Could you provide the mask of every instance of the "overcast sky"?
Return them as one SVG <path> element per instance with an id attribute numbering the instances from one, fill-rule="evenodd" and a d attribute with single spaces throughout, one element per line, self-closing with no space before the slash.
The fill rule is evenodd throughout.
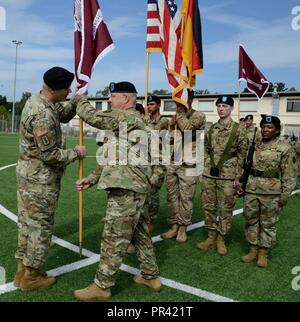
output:
<path id="1" fill-rule="evenodd" d="M 197 76 L 196 89 L 209 89 L 212 92 L 235 92 L 237 87 L 238 55 L 239 43 L 243 44 L 246 51 L 269 80 L 273 82 L 285 82 L 288 87 L 295 87 L 300 91 L 300 31 L 292 29 L 292 20 L 298 18 L 291 13 L 293 8 L 300 5 L 299 1 L 285 0 L 229 0 L 222 4 L 219 0 L 198 0 L 201 14 L 204 57 L 204 72 Z M 19 48 L 17 83 L 17 100 L 24 91 L 36 92 L 41 88 L 43 72 L 56 64 L 74 71 L 73 34 L 73 0 L 0 0 L 0 7 L 4 8 L 6 13 L 6 30 L 0 30 L 0 95 L 5 95 L 12 101 L 15 60 L 15 46 L 11 41 L 15 39 L 24 42 Z M 147 0 L 99 0 L 103 15 L 115 44 L 116 48 L 99 62 L 93 75 L 89 93 L 94 95 L 98 89 L 104 88 L 111 81 L 127 80 L 135 83 L 140 95 L 145 94 L 145 58 L 146 20 Z M 161 54 L 153 53 L 150 57 L 150 90 L 163 88 L 169 90 Z M 181 7 L 181 0 L 176 2 Z"/>

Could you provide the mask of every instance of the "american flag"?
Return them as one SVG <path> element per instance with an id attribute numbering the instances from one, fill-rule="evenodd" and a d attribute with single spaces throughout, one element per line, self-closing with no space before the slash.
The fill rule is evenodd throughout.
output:
<path id="1" fill-rule="evenodd" d="M 187 84 L 187 70 L 183 60 L 180 42 L 181 24 L 181 12 L 179 11 L 175 0 L 158 0 L 158 5 L 160 25 L 161 45 L 163 54 L 165 61 L 168 80 L 172 88 L 172 96 L 174 100 L 187 106 L 187 91 L 184 90 Z"/>
<path id="2" fill-rule="evenodd" d="M 158 7 L 157 0 L 148 0 L 147 17 L 147 33 L 146 48 L 147 52 L 160 51 L 161 51 L 161 42 L 160 37 L 159 20 Z"/>
<path id="3" fill-rule="evenodd" d="M 96 64 L 109 52 L 114 48 L 114 45 L 106 25 L 103 19 L 102 13 L 97 0 L 74 0 L 74 17 L 75 27 L 74 36 L 75 58 L 75 75 L 80 88 L 77 93 L 81 94 L 87 91 L 92 72 Z"/>

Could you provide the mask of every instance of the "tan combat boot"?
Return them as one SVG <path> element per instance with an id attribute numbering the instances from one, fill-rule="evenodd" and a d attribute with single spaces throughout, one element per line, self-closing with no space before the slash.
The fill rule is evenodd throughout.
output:
<path id="1" fill-rule="evenodd" d="M 258 257 L 258 246 L 256 245 L 252 245 L 251 244 L 249 253 L 241 257 L 241 261 L 246 262 L 244 263 L 248 263 L 256 261 Z"/>
<path id="2" fill-rule="evenodd" d="M 179 226 L 177 224 L 173 224 L 171 228 L 171 229 L 164 233 L 163 233 L 160 235 L 162 239 L 170 239 L 176 237 L 178 232 Z"/>
<path id="3" fill-rule="evenodd" d="M 176 241 L 180 243 L 185 243 L 187 240 L 187 236 L 186 231 L 187 227 L 183 225 L 181 227 L 180 225 L 178 231 Z"/>
<path id="4" fill-rule="evenodd" d="M 162 285 L 159 278 L 152 279 L 148 280 L 143 278 L 143 277 L 139 275 L 140 276 L 135 276 L 133 279 L 135 283 L 141 286 L 145 286 L 151 289 L 156 292 L 160 292 L 161 290 Z"/>
<path id="5" fill-rule="evenodd" d="M 39 271 L 40 270 L 30 267 L 26 266 L 25 269 L 25 273 L 23 277 L 20 282 L 20 287 L 22 291 L 30 291 L 36 289 L 47 288 L 51 286 L 56 282 L 56 278 L 55 277 L 47 276 L 47 274 Z"/>
<path id="6" fill-rule="evenodd" d="M 196 246 L 198 249 L 205 250 L 209 248 L 215 248 L 216 246 L 217 232 L 214 230 L 208 230 L 208 238 L 204 241 L 200 243 L 199 242 Z"/>
<path id="7" fill-rule="evenodd" d="M 217 239 L 217 251 L 219 254 L 224 256 L 227 255 L 227 249 L 225 245 L 225 236 L 218 234 Z"/>
<path id="8" fill-rule="evenodd" d="M 261 267 L 262 268 L 266 268 L 268 264 L 268 257 L 267 259 L 268 253 L 268 248 L 262 247 L 260 247 L 258 251 L 258 257 L 257 266 Z"/>
<path id="9" fill-rule="evenodd" d="M 134 245 L 131 243 L 130 243 L 128 247 L 126 252 L 128 253 L 126 254 L 132 254 L 136 253 L 136 249 Z"/>
<path id="10" fill-rule="evenodd" d="M 83 289 L 75 290 L 74 293 L 75 298 L 81 301 L 92 302 L 103 301 L 107 301 L 111 299 L 111 289 L 109 288 L 102 288 L 98 287 L 94 282 L 87 287 Z"/>
<path id="11" fill-rule="evenodd" d="M 24 265 L 22 260 L 20 259 L 19 258 L 17 266 L 17 270 L 14 278 L 14 286 L 16 287 L 20 287 L 20 284 L 21 280 L 23 277 L 25 273 L 25 265 Z"/>

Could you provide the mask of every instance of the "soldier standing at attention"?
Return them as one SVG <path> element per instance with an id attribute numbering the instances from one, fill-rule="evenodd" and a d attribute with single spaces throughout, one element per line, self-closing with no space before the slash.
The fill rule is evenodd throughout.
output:
<path id="1" fill-rule="evenodd" d="M 153 130 L 161 131 L 164 130 L 168 130 L 168 126 L 169 122 L 167 118 L 162 116 L 160 112 L 161 101 L 159 97 L 154 95 L 150 95 L 147 99 L 147 111 L 148 113 L 144 119 L 145 123 Z M 151 185 L 149 192 L 148 206 L 149 222 L 149 226 L 150 234 L 153 230 L 154 226 L 154 222 L 157 217 L 159 210 L 159 191 L 164 181 L 164 175 L 159 178 L 159 185 Z"/>
<path id="2" fill-rule="evenodd" d="M 123 164 L 119 152 L 119 159 L 117 158 L 117 165 L 108 165 L 103 167 L 102 173 L 96 170 L 91 176 L 77 181 L 77 190 L 85 190 L 98 180 L 95 178 L 100 176 L 98 187 L 107 191 L 107 206 L 101 243 L 101 259 L 93 283 L 86 288 L 73 292 L 76 298 L 83 301 L 103 301 L 111 299 L 111 288 L 115 283 L 116 276 L 130 243 L 136 248 L 142 275 L 134 277 L 134 282 L 142 286 L 146 286 L 154 291 L 159 292 L 161 288 L 159 273 L 153 246 L 147 223 L 147 214 L 144 209 L 150 184 L 157 184 L 160 175 L 163 170 L 160 166 L 151 167 L 150 163 L 146 165 L 139 165 Z M 113 131 L 120 141 L 119 130 L 120 123 L 126 123 L 128 138 L 133 134 L 135 130 L 144 130 L 149 134 L 150 129 L 147 128 L 139 113 L 135 108 L 136 104 L 137 92 L 135 86 L 128 82 L 118 82 L 109 85 L 111 95 L 109 101 L 113 110 L 109 112 L 98 112 L 83 96 L 79 101 L 77 107 L 77 113 L 85 122 L 99 129 Z M 127 153 L 136 142 L 132 142 L 127 139 Z"/>
<path id="3" fill-rule="evenodd" d="M 84 158 L 86 154 L 85 146 L 77 146 L 73 149 L 65 149 L 62 137 L 60 122 L 68 123 L 76 114 L 75 98 L 71 100 L 65 107 L 58 102 L 64 101 L 70 92 L 70 87 L 75 75 L 60 67 L 53 67 L 44 74 L 44 83 L 40 94 L 32 96 L 28 99 L 22 112 L 20 128 L 20 157 L 16 168 L 17 180 L 18 222 L 18 249 L 16 255 L 18 265 L 13 284 L 25 291 L 48 287 L 55 283 L 56 279 L 39 270 L 45 260 L 50 244 L 53 231 L 54 219 L 54 214 L 59 195 L 61 178 L 67 165 L 80 158 Z"/>
<path id="4" fill-rule="evenodd" d="M 170 239 L 176 237 L 176 242 L 183 243 L 187 241 L 187 233 L 186 235 L 187 226 L 192 223 L 193 202 L 198 176 L 196 175 L 188 175 L 187 170 L 196 169 L 196 163 L 190 163 L 186 160 L 191 159 L 191 156 L 184 156 L 184 162 L 180 165 L 172 165 L 168 166 L 166 178 L 167 194 L 167 198 L 169 210 L 170 210 L 168 220 L 171 227 L 167 232 L 161 234 L 161 238 L 166 239 Z M 205 114 L 191 108 L 194 96 L 194 90 L 188 90 L 188 103 L 190 108 L 187 112 L 184 106 L 178 103 L 177 104 L 177 109 L 176 120 L 178 131 L 184 139 L 184 131 L 192 131 L 192 136 L 191 149 L 193 155 L 196 160 L 196 131 L 204 128 L 206 120 Z M 176 154 L 176 145 L 173 150 Z M 182 149 L 184 148 L 185 141 L 183 142 Z M 181 144 L 177 145 L 181 148 Z"/>
<path id="5" fill-rule="evenodd" d="M 246 222 L 245 227 L 246 240 L 250 243 L 250 249 L 249 253 L 241 258 L 242 261 L 247 263 L 257 261 L 257 266 L 264 268 L 268 266 L 268 252 L 270 248 L 276 241 L 276 228 L 281 210 L 288 203 L 288 198 L 296 184 L 296 160 L 294 152 L 290 144 L 279 140 L 281 126 L 280 119 L 275 116 L 270 116 L 266 115 L 262 119 L 260 123 L 262 139 L 256 146 L 253 159 L 253 166 L 246 187 L 244 205 L 244 214 Z"/>
<path id="6" fill-rule="evenodd" d="M 204 167 L 201 198 L 204 213 L 205 225 L 208 230 L 208 238 L 204 241 L 197 244 L 197 248 L 204 250 L 210 248 L 217 248 L 217 252 L 222 255 L 227 255 L 227 250 L 225 244 L 225 238 L 228 234 L 231 227 L 232 213 L 235 202 L 235 192 L 234 183 L 238 181 L 242 173 L 242 168 L 248 147 L 246 135 L 244 127 L 232 120 L 231 115 L 233 109 L 234 101 L 230 96 L 221 96 L 216 101 L 218 116 L 219 114 L 219 121 L 211 126 L 205 133 L 204 150 Z"/>

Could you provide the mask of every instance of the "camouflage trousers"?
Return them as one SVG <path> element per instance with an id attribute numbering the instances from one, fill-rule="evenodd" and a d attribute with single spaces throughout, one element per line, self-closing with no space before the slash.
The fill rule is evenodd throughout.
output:
<path id="1" fill-rule="evenodd" d="M 108 195 L 106 215 L 104 219 L 104 229 L 101 244 L 101 258 L 94 280 L 97 285 L 102 288 L 109 288 L 115 284 L 116 275 L 122 263 L 123 259 L 126 255 L 127 248 L 131 242 L 136 248 L 142 276 L 146 279 L 153 279 L 159 276 L 159 272 L 153 246 L 146 220 L 147 214 L 144 210 L 144 206 L 146 201 L 147 195 L 123 189 L 108 189 Z"/>
<path id="2" fill-rule="evenodd" d="M 250 244 L 255 245 L 262 247 L 270 248 L 276 241 L 276 233 L 277 229 L 276 226 L 279 220 L 280 213 L 282 208 L 278 206 L 277 202 L 280 196 L 276 195 L 262 195 L 246 193 L 244 203 L 244 216 L 246 221 L 245 228 L 245 233 L 246 239 Z"/>
<path id="3" fill-rule="evenodd" d="M 149 218 L 150 222 L 154 222 L 158 216 L 160 203 L 160 189 L 163 184 L 164 180 L 162 179 L 160 179 L 158 185 L 156 186 L 151 186 L 149 189 L 149 191 L 147 201 L 147 205 L 148 203 L 147 209 L 149 216 Z"/>
<path id="4" fill-rule="evenodd" d="M 212 178 L 203 177 L 201 194 L 202 206 L 204 214 L 205 224 L 206 228 L 210 230 L 215 230 L 219 232 L 223 236 L 227 235 L 231 227 L 233 208 L 235 204 L 235 195 L 234 197 L 235 190 L 233 187 L 233 180 L 210 179 Z"/>
<path id="5" fill-rule="evenodd" d="M 54 218 L 54 213 L 57 206 L 60 188 L 60 179 L 56 181 L 54 185 L 48 185 L 31 182 L 17 175 L 17 185 L 18 221 L 18 248 L 15 257 L 23 260 L 23 265 L 37 268 L 41 267 L 44 262 L 49 249 L 53 232 Z"/>
<path id="6" fill-rule="evenodd" d="M 198 177 L 194 176 L 186 176 L 186 167 L 182 166 L 175 166 L 173 165 L 168 167 L 166 178 L 167 195 L 167 199 L 169 210 L 168 222 L 172 225 L 175 224 L 187 226 L 192 223 L 193 203 L 197 180 Z"/>

